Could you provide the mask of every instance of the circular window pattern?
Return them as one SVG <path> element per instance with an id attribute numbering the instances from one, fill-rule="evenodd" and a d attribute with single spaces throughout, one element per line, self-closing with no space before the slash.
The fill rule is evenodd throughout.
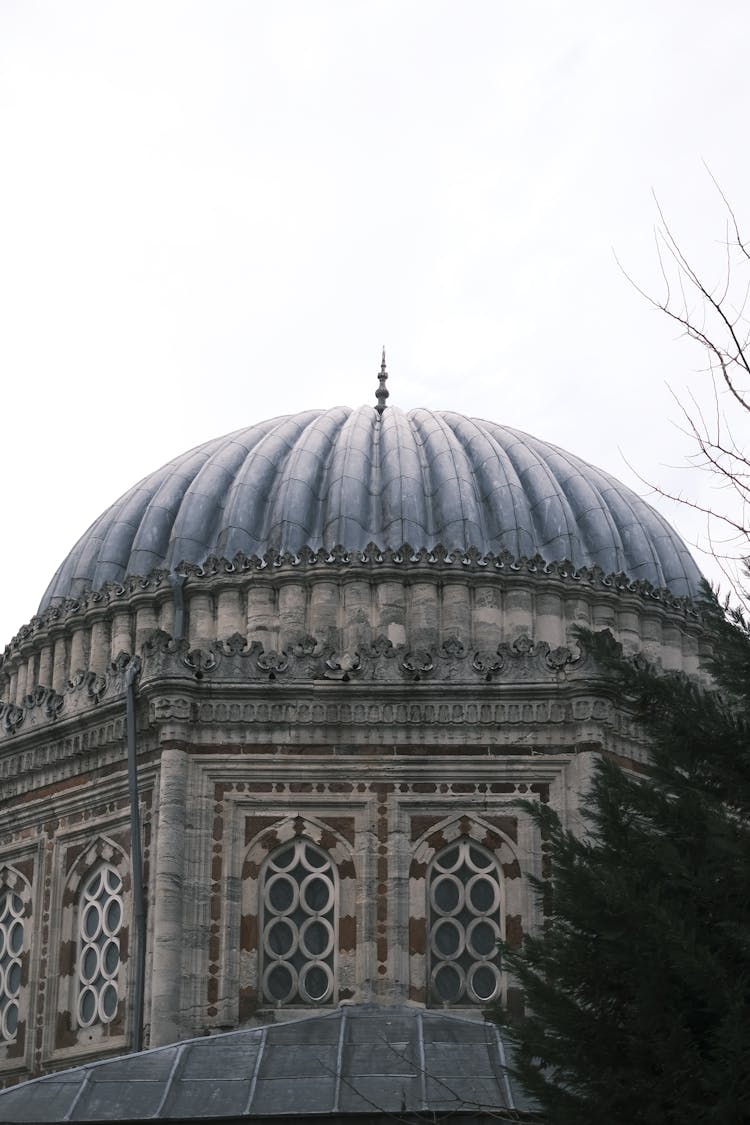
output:
<path id="1" fill-rule="evenodd" d="M 119 933 L 123 918 L 122 881 L 116 869 L 106 866 L 99 869 L 83 887 L 80 901 L 79 916 L 78 997 L 77 1012 L 79 1025 L 86 1028 L 96 1023 L 110 1023 L 116 1016 L 118 1004 L 117 981 L 120 965 L 120 952 Z"/>
<path id="2" fill-rule="evenodd" d="M 24 906 L 21 898 L 10 890 L 4 889 L 0 891 L 0 1041 L 11 1042 L 16 1038 L 19 1010 L 19 1000 L 22 976 L 21 958 L 24 944 Z"/>
<path id="3" fill-rule="evenodd" d="M 435 1005 L 482 1004 L 495 1000 L 500 990 L 500 976 L 497 943 L 501 936 L 500 922 L 501 886 L 497 862 L 493 854 L 466 838 L 447 847 L 435 857 L 431 867 L 428 886 L 430 975 L 430 1002 Z"/>
<path id="4" fill-rule="evenodd" d="M 333 865 L 328 855 L 305 839 L 299 839 L 278 849 L 267 859 L 263 876 L 261 899 L 263 913 L 261 957 L 262 961 L 261 979 L 264 1000 L 277 1005 L 293 1003 L 319 1005 L 331 1002 L 335 992 L 334 975 L 336 888 Z"/>

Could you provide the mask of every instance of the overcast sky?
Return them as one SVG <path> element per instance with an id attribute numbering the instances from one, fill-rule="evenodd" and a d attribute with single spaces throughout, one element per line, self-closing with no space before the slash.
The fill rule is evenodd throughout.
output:
<path id="1" fill-rule="evenodd" d="M 521 428 L 570 450 L 646 493 L 630 469 L 695 495 L 701 485 L 682 469 L 688 449 L 667 384 L 680 394 L 701 386 L 702 355 L 636 293 L 616 266 L 612 248 L 639 283 L 658 289 L 653 188 L 681 241 L 707 272 L 721 268 L 725 216 L 703 160 L 748 222 L 747 43 L 750 20 L 746 0 L 534 3 L 424 0 L 213 2 L 0 0 L 0 354 L 3 461 L 0 645 L 30 619 L 57 565 L 93 519 L 139 478 L 193 445 L 252 422 L 309 407 L 373 402 L 381 344 L 387 345 L 391 404 L 452 409 Z M 661 507 L 691 543 L 703 530 L 685 511 Z"/>

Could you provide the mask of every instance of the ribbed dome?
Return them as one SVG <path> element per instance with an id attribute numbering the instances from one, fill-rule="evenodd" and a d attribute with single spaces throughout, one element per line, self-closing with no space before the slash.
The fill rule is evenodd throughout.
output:
<path id="1" fill-rule="evenodd" d="M 548 561 L 569 559 L 577 566 L 599 565 L 605 572 L 621 572 L 684 596 L 696 594 L 701 576 L 682 540 L 659 514 L 616 479 L 554 446 L 507 427 L 446 411 L 386 409 L 381 419 L 371 406 L 306 412 L 272 419 L 214 440 L 181 455 L 134 486 L 89 528 L 62 564 L 45 593 L 40 611 L 56 599 L 74 596 L 130 574 L 146 575 L 153 567 L 174 567 L 182 561 L 201 563 L 208 555 L 263 554 L 270 548 L 294 552 L 307 545 L 315 549 L 339 544 L 354 551 L 372 542 L 383 548 L 409 543 L 416 547 L 479 548 L 482 552 L 507 550 L 516 556 L 541 554 Z"/>

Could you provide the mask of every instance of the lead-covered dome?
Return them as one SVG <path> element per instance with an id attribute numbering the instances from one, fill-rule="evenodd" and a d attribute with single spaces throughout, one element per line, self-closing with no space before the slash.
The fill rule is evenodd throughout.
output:
<path id="1" fill-rule="evenodd" d="M 410 543 L 414 547 L 478 548 L 482 553 L 508 551 L 518 557 L 540 555 L 549 561 L 570 560 L 578 567 L 595 565 L 690 597 L 697 592 L 701 576 L 681 538 L 657 512 L 613 477 L 561 449 L 514 429 L 447 411 L 386 409 L 381 418 L 372 406 L 353 409 L 344 406 L 274 418 L 210 441 L 176 458 L 135 485 L 99 517 L 65 559 L 45 593 L 40 608 L 131 574 L 145 575 L 155 567 L 171 568 L 183 561 L 201 563 L 208 555 L 263 554 L 270 549 L 293 552 L 339 545 L 358 551 L 371 542 L 383 548 Z"/>

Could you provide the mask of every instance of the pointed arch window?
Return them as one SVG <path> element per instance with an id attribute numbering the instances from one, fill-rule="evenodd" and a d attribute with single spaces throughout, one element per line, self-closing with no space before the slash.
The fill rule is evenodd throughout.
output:
<path id="1" fill-rule="evenodd" d="M 80 891 L 78 915 L 78 970 L 77 1019 L 80 1027 L 109 1023 L 116 1017 L 118 1005 L 118 979 L 121 965 L 120 932 L 123 920 L 123 883 L 120 875 L 111 864 L 102 864 L 84 882 Z"/>
<path id="2" fill-rule="evenodd" d="M 329 1004 L 335 1000 L 335 957 L 338 908 L 336 874 L 330 855 L 304 838 L 300 838 L 283 845 L 271 853 L 265 862 L 261 879 L 261 988 L 264 1001 L 278 1006 L 291 1004 L 312 1005 Z"/>
<path id="3" fill-rule="evenodd" d="M 430 1002 L 433 1006 L 485 1004 L 497 998 L 500 992 L 501 980 L 497 944 L 502 935 L 502 881 L 498 862 L 493 853 L 468 838 L 463 838 L 442 849 L 432 860 L 428 877 L 429 971 Z"/>
<path id="4" fill-rule="evenodd" d="M 25 945 L 25 905 L 16 891 L 3 885 L 0 889 L 0 1042 L 11 1043 L 16 1041 L 19 1015 L 19 1004 L 22 980 L 22 957 Z"/>

